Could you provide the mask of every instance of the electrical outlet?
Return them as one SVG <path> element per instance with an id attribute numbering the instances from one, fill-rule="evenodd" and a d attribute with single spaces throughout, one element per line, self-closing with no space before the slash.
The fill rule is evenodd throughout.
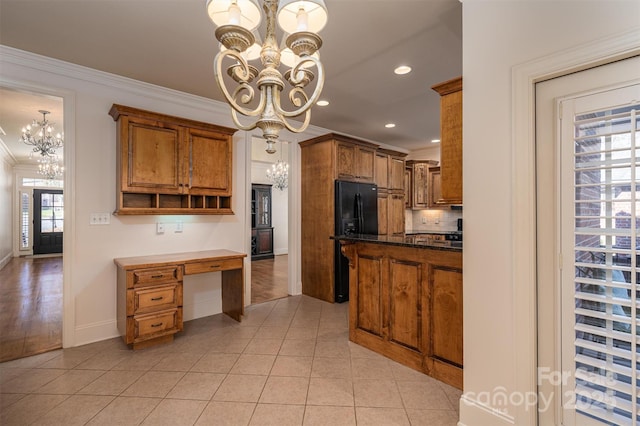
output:
<path id="1" fill-rule="evenodd" d="M 177 221 L 175 225 L 175 233 L 179 233 L 183 232 L 183 222 L 181 221 Z"/>
<path id="2" fill-rule="evenodd" d="M 439 224 L 440 222 L 440 220 L 437 216 L 434 220 L 435 225 L 436 224 Z"/>
<path id="3" fill-rule="evenodd" d="M 424 216 L 421 217 L 421 222 L 422 224 L 426 224 L 427 222 L 427 218 Z"/>
<path id="4" fill-rule="evenodd" d="M 165 231 L 165 224 L 160 222 L 159 221 L 156 225 L 156 233 L 159 234 L 163 234 Z"/>
<path id="5" fill-rule="evenodd" d="M 90 216 L 90 225 L 109 225 L 110 223 L 110 214 L 108 213 L 91 213 Z"/>

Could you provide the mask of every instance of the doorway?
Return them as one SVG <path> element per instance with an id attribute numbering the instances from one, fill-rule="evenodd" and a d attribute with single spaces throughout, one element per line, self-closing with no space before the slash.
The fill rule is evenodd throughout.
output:
<path id="1" fill-rule="evenodd" d="M 34 145 L 23 142 L 21 130 L 29 124 L 33 126 L 33 120 L 42 121 L 41 110 L 47 110 L 46 118 L 53 132 L 64 134 L 66 101 L 60 95 L 46 94 L 47 90 L 15 82 L 3 81 L 0 91 L 0 114 L 6 134 L 3 138 L 8 151 L 15 161 L 6 180 L 12 182 L 13 196 L 0 203 L 2 214 L 13 218 L 10 229 L 4 230 L 3 237 L 11 242 L 12 252 L 7 254 L 8 263 L 0 271 L 0 280 L 3 284 L 3 292 L 0 299 L 4 327 L 0 332 L 0 361 L 21 358 L 63 347 L 64 281 L 63 239 L 64 235 L 66 206 L 63 199 L 64 173 L 44 175 L 40 152 L 34 150 Z M 64 147 L 59 147 L 50 159 L 55 159 L 55 163 L 64 171 Z M 41 218 L 34 222 L 34 214 L 38 214 Z"/>
<path id="2" fill-rule="evenodd" d="M 590 425 L 612 425 L 636 423 L 640 420 L 638 409 L 638 328 L 640 291 L 637 273 L 637 233 L 639 161 L 638 122 L 640 91 L 637 79 L 640 57 L 635 57 L 536 84 L 536 145 L 537 231 L 538 391 L 548 404 L 539 410 L 539 424 Z"/>
<path id="3" fill-rule="evenodd" d="M 289 246 L 289 226 L 288 213 L 289 209 L 288 170 L 289 148 L 288 143 L 280 141 L 276 144 L 276 154 L 269 154 L 265 152 L 266 143 L 263 139 L 253 136 L 251 146 L 251 292 L 251 304 L 263 303 L 288 296 Z M 273 175 L 274 173 L 278 175 L 278 180 Z"/>

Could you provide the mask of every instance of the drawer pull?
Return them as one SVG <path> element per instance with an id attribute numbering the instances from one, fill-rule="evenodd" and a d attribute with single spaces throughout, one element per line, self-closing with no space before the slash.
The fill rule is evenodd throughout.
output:
<path id="1" fill-rule="evenodd" d="M 216 265 L 211 265 L 210 268 L 218 268 L 222 265 L 218 264 Z"/>
<path id="2" fill-rule="evenodd" d="M 162 326 L 163 324 L 161 321 L 160 323 L 152 324 L 151 326 L 152 328 L 156 328 Z"/>
<path id="3" fill-rule="evenodd" d="M 165 275 L 164 274 L 161 274 L 157 275 L 152 275 L 152 278 L 161 278 Z"/>
<path id="4" fill-rule="evenodd" d="M 159 301 L 164 299 L 164 297 L 162 296 L 153 298 L 149 299 L 152 301 Z"/>

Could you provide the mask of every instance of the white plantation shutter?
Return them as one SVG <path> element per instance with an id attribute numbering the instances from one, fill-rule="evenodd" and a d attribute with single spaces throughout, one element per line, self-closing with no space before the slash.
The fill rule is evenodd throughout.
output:
<path id="1" fill-rule="evenodd" d="M 638 373 L 640 364 L 640 277 L 638 271 L 640 236 L 638 232 L 640 201 L 638 194 L 640 171 L 640 85 L 636 84 L 619 89 L 577 98 L 562 102 L 562 158 L 560 168 L 562 183 L 562 285 L 562 370 L 571 373 L 563 388 L 563 423 L 570 425 L 640 425 L 640 377 Z"/>

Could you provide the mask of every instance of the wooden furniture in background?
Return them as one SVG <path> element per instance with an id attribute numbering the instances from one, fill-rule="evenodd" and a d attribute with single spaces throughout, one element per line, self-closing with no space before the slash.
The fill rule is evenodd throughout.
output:
<path id="1" fill-rule="evenodd" d="M 462 112 L 462 76 L 439 84 L 431 88 L 441 95 L 441 157 L 440 161 L 442 189 L 440 202 L 448 204 L 462 204 L 462 196 L 463 192 L 462 181 L 462 125 L 463 121 Z"/>
<path id="2" fill-rule="evenodd" d="M 137 349 L 172 341 L 173 335 L 183 329 L 183 275 L 222 271 L 222 308 L 224 313 L 239 322 L 244 312 L 244 278 L 243 259 L 247 254 L 224 250 L 207 251 L 121 258 L 114 259 L 117 269 L 117 328 L 125 343 Z"/>
<path id="3" fill-rule="evenodd" d="M 350 340 L 414 369 L 425 373 L 461 390 L 463 383 L 462 272 L 462 250 L 440 250 L 363 242 L 341 241 L 343 254 L 349 258 L 350 272 L 349 332 Z"/>
<path id="4" fill-rule="evenodd" d="M 255 260 L 273 258 L 274 254 L 273 249 L 272 205 L 272 186 L 265 184 L 252 184 L 251 215 L 252 222 L 251 243 L 251 259 Z"/>
<path id="5" fill-rule="evenodd" d="M 335 179 L 374 183 L 374 168 L 376 145 L 341 135 L 331 133 L 299 143 L 301 150 L 301 269 L 302 290 L 303 294 L 318 298 L 333 303 L 335 290 L 334 264 L 335 242 L 329 238 L 335 233 Z"/>
<path id="6" fill-rule="evenodd" d="M 405 160 L 406 154 L 390 150 L 380 149 L 376 152 L 375 171 L 375 182 L 378 187 L 378 234 L 383 235 L 402 235 L 405 230 L 405 219 L 404 215 L 405 195 Z"/>
<path id="7" fill-rule="evenodd" d="M 231 207 L 232 185 L 232 136 L 236 130 L 211 124 L 170 116 L 114 104 L 109 113 L 117 123 L 117 169 L 116 214 L 233 214 Z"/>
<path id="8" fill-rule="evenodd" d="M 429 187 L 429 193 L 428 202 L 429 208 L 437 208 L 448 207 L 450 206 L 442 201 L 441 190 L 441 177 L 440 166 L 436 167 L 430 167 L 428 171 Z"/>
<path id="9" fill-rule="evenodd" d="M 429 207 L 429 168 L 438 165 L 438 162 L 434 160 L 408 160 L 406 163 L 411 172 L 411 209 L 425 209 Z"/>

